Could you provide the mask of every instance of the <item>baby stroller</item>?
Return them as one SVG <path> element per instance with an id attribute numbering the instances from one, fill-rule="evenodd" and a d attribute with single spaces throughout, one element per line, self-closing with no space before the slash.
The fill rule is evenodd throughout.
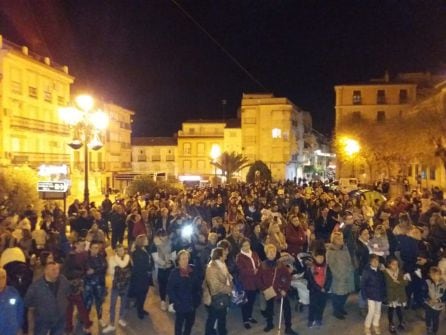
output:
<path id="1" fill-rule="evenodd" d="M 294 264 L 294 270 L 292 275 L 291 286 L 297 290 L 298 294 L 298 301 L 295 307 L 296 311 L 302 312 L 304 307 L 309 305 L 309 291 L 307 286 L 308 282 L 307 279 L 304 278 L 307 266 L 312 262 L 312 258 L 311 254 L 307 253 L 300 253 L 296 256 L 296 260 Z"/>

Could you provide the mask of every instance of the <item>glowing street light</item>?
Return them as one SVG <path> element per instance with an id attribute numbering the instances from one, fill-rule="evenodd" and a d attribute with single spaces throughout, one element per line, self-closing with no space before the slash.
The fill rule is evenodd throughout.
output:
<path id="1" fill-rule="evenodd" d="M 345 153 L 352 159 L 352 167 L 351 176 L 354 177 L 355 175 L 355 160 L 356 154 L 361 150 L 360 145 L 358 141 L 351 138 L 343 138 L 342 141 L 344 148 Z"/>
<path id="2" fill-rule="evenodd" d="M 210 155 L 214 163 L 218 158 L 219 158 L 221 154 L 221 150 L 220 145 L 216 144 L 213 144 L 211 148 L 211 150 Z"/>
<path id="3" fill-rule="evenodd" d="M 359 142 L 355 140 L 350 138 L 346 138 L 343 142 L 344 142 L 344 150 L 349 157 L 350 155 L 350 157 L 356 154 L 360 151 L 360 147 Z"/>
<path id="4" fill-rule="evenodd" d="M 75 106 L 65 107 L 60 109 L 59 112 L 60 117 L 64 123 L 74 128 L 74 138 L 68 145 L 75 150 L 79 149 L 84 145 L 84 201 L 88 206 L 89 202 L 88 171 L 89 167 L 88 159 L 89 157 L 88 150 L 98 150 L 102 148 L 103 144 L 100 139 L 100 133 L 108 127 L 109 119 L 107 114 L 100 110 L 93 110 L 94 106 L 94 99 L 89 95 L 80 95 L 75 98 Z"/>

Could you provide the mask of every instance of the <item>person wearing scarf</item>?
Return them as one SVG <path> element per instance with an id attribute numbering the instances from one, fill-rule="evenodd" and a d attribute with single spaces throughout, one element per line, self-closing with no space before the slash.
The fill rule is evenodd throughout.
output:
<path id="1" fill-rule="evenodd" d="M 270 332 L 274 327 L 273 323 L 274 307 L 275 301 L 283 297 L 283 302 L 285 326 L 285 334 L 297 335 L 297 334 L 291 327 L 291 312 L 290 303 L 287 294 L 291 284 L 291 274 L 288 268 L 284 264 L 277 260 L 277 247 L 273 244 L 267 244 L 265 247 L 265 251 L 267 258 L 260 266 L 257 275 L 258 283 L 260 291 L 264 291 L 272 286 L 276 292 L 276 297 L 270 299 L 266 302 L 267 306 L 264 314 L 267 322 L 264 332 Z"/>
<path id="2" fill-rule="evenodd" d="M 218 247 L 212 250 L 211 259 L 207 267 L 205 277 L 205 286 L 206 286 L 210 296 L 210 302 L 212 302 L 212 297 L 223 294 L 231 295 L 233 286 L 232 277 L 225 263 L 227 254 L 223 248 Z M 211 335 L 215 334 L 214 325 L 217 320 L 218 335 L 226 335 L 227 333 L 226 324 L 227 308 L 219 309 L 214 308 L 211 303 L 208 307 L 208 316 L 205 329 L 205 335 Z"/>
<path id="3" fill-rule="evenodd" d="M 169 277 L 167 285 L 167 292 L 171 303 L 173 303 L 176 312 L 175 319 L 175 335 L 190 335 L 195 321 L 196 308 L 199 306 L 201 299 L 201 284 L 198 273 L 193 266 L 189 264 L 190 258 L 190 253 L 186 250 L 180 250 L 177 256 L 178 267 L 172 270 Z"/>
<path id="4" fill-rule="evenodd" d="M 244 239 L 241 243 L 241 250 L 236 259 L 236 263 L 240 281 L 243 287 L 247 299 L 246 303 L 241 305 L 242 315 L 244 326 L 247 329 L 251 329 L 251 324 L 255 324 L 258 322 L 252 317 L 253 307 L 258 289 L 257 280 L 256 276 L 260 265 L 260 259 L 256 252 L 252 251 L 250 242 L 248 239 Z"/>

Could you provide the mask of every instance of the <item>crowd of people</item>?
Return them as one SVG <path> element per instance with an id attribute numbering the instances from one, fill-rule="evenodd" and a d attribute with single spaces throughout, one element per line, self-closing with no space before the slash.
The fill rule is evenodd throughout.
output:
<path id="1" fill-rule="evenodd" d="M 240 308 L 240 321 L 245 329 L 260 327 L 258 331 L 271 332 L 274 328 L 275 315 L 283 316 L 285 334 L 297 334 L 292 325 L 292 312 L 308 305 L 308 328 L 323 327 L 324 311 L 328 300 L 332 303 L 333 316 L 341 322 L 348 317 L 345 306 L 351 293 L 357 293 L 357 303 L 364 320 L 364 335 L 381 334 L 380 320 L 382 305 L 386 306 L 390 334 L 407 329 L 404 314 L 407 308 L 424 309 L 427 334 L 438 334 L 440 314 L 444 308 L 446 299 L 446 205 L 440 189 L 408 192 L 390 201 L 372 201 L 362 196 L 350 196 L 333 190 L 319 182 L 293 182 L 275 183 L 259 181 L 253 184 L 238 183 L 222 186 L 194 187 L 171 195 L 161 190 L 157 194 L 139 195 L 111 200 L 107 194 L 100 206 L 73 201 L 66 216 L 57 204 L 46 205 L 39 214 L 30 206 L 22 213 L 11 213 L 3 208 L 0 227 L 0 334 L 71 334 L 76 327 L 74 316 L 75 308 L 84 333 L 91 333 L 93 314 L 97 318 L 101 333 L 108 333 L 127 326 L 126 317 L 133 307 L 139 320 L 149 315 L 144 306 L 148 291 L 155 287 L 160 299 L 160 310 L 175 313 L 175 334 L 190 335 L 194 326 L 196 310 L 202 304 L 206 305 L 207 319 L 202 333 L 224 335 L 228 333 L 226 321 L 228 307 Z M 105 320 L 103 310 L 106 294 L 110 294 L 109 320 Z M 254 314 L 255 303 L 259 306 L 265 326 L 259 326 Z M 295 300 L 297 309 L 290 307 Z M 275 325 L 281 327 L 281 319 Z"/>

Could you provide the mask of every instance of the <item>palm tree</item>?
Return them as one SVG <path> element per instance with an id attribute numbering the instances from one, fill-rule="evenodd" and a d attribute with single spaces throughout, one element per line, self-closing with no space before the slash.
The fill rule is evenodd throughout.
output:
<path id="1" fill-rule="evenodd" d="M 242 154 L 238 154 L 234 152 L 229 153 L 224 151 L 217 160 L 211 162 L 212 165 L 221 170 L 223 175 L 229 180 L 232 176 L 235 173 L 250 165 L 248 162 L 248 158 L 244 157 Z"/>

